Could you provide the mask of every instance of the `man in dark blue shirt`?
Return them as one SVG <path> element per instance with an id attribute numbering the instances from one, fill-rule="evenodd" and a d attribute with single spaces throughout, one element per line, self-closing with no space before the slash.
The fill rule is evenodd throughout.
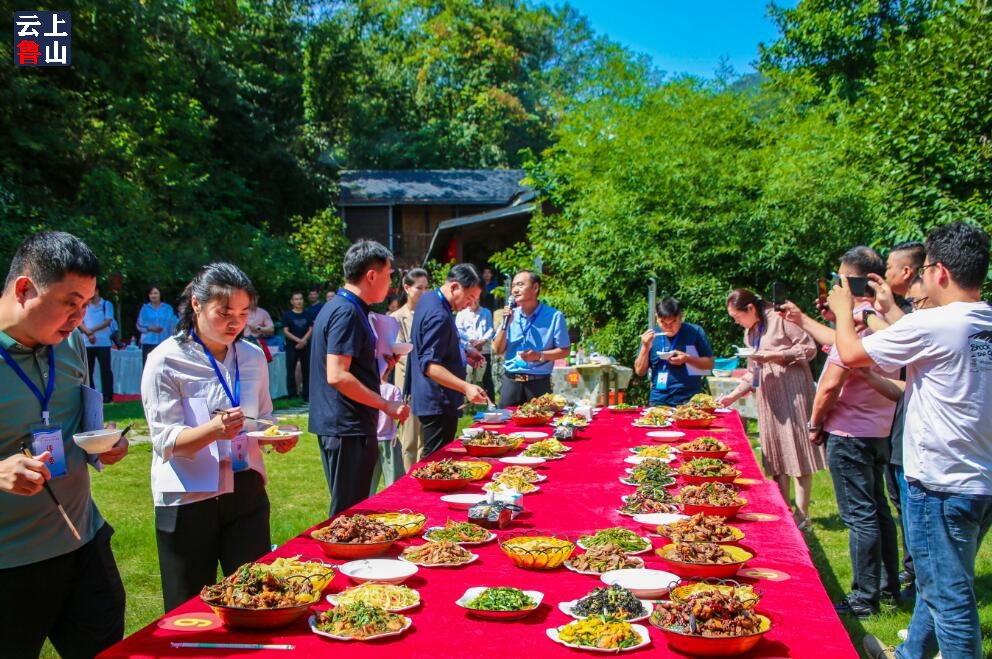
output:
<path id="1" fill-rule="evenodd" d="M 331 495 L 330 517 L 367 498 L 378 455 L 376 428 L 379 410 L 402 422 L 409 414 L 409 407 L 401 402 L 385 400 L 379 393 L 380 374 L 375 354 L 376 339 L 369 319 L 369 305 L 381 302 L 385 297 L 391 282 L 391 252 L 375 241 L 361 240 L 351 246 L 343 259 L 345 285 L 318 315 L 313 332 L 313 348 L 311 352 L 310 407 L 309 430 L 318 436 L 324 472 Z"/>
<path id="2" fill-rule="evenodd" d="M 714 365 L 713 352 L 704 331 L 700 326 L 683 322 L 683 310 L 677 299 L 669 296 L 658 302 L 656 312 L 660 334 L 651 329 L 642 334 L 640 350 L 633 367 L 638 376 L 645 376 L 650 365 L 651 376 L 650 405 L 675 405 L 686 403 L 694 394 L 702 393 L 702 373 L 711 369 Z"/>
<path id="3" fill-rule="evenodd" d="M 302 397 L 305 403 L 309 400 L 310 343 L 314 318 L 304 311 L 302 293 L 296 292 L 291 295 L 291 308 L 283 313 L 281 320 L 285 342 L 285 358 L 287 393 L 289 398 L 297 397 L 296 366 L 300 362 L 302 374 Z"/>
<path id="4" fill-rule="evenodd" d="M 427 457 L 455 438 L 459 416 L 459 409 L 465 397 L 474 404 L 488 400 L 485 390 L 466 381 L 466 360 L 470 360 L 474 366 L 484 364 L 484 357 L 474 349 L 469 349 L 463 354 L 453 313 L 473 304 L 481 294 L 481 280 L 475 268 L 469 264 L 459 264 L 452 267 L 443 286 L 430 292 L 425 292 L 419 300 L 414 317 L 412 334 L 414 349 L 410 355 L 407 375 L 414 413 L 422 423 L 424 440 L 423 457 Z"/>

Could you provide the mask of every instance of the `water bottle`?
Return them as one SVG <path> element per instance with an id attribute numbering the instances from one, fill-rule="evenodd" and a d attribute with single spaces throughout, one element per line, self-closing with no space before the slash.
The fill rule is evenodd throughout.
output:
<path id="1" fill-rule="evenodd" d="M 136 339 L 133 335 L 130 340 L 130 342 L 127 348 L 129 350 L 137 350 L 139 349 L 136 342 Z"/>

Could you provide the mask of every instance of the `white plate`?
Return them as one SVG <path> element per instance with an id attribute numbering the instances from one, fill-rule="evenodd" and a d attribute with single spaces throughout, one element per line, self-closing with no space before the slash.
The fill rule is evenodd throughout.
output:
<path id="1" fill-rule="evenodd" d="M 634 427 L 643 428 L 664 428 L 669 427 L 673 424 L 670 420 L 663 424 L 649 424 L 633 422 L 630 424 Z"/>
<path id="2" fill-rule="evenodd" d="M 293 431 L 281 430 L 279 435 L 265 435 L 265 431 L 253 431 L 246 433 L 248 437 L 256 439 L 259 444 L 276 443 L 288 439 L 301 436 L 304 431 Z"/>
<path id="3" fill-rule="evenodd" d="M 625 552 L 626 555 L 631 556 L 642 554 L 648 552 L 652 549 L 652 545 L 650 539 L 646 537 L 642 536 L 638 536 L 641 540 L 647 543 L 647 547 L 642 550 L 630 551 Z M 588 547 L 580 541 L 576 540 L 576 545 L 580 548 L 587 551 L 591 548 Z"/>
<path id="4" fill-rule="evenodd" d="M 531 494 L 535 494 L 541 490 L 540 486 L 533 485 L 533 489 L 527 492 L 522 492 L 520 493 L 526 495 Z M 497 493 L 500 491 L 499 489 L 493 490 L 486 489 L 484 485 L 483 487 L 484 491 L 488 492 L 492 491 Z M 491 481 L 485 485 L 495 484 L 495 481 Z"/>
<path id="5" fill-rule="evenodd" d="M 675 351 L 656 351 L 656 354 L 659 359 L 666 360 L 670 359 L 674 352 Z"/>
<path id="6" fill-rule="evenodd" d="M 587 570 L 579 570 L 572 565 L 571 559 L 564 561 L 563 565 L 570 571 L 580 574 L 594 576 L 599 576 L 604 573 L 600 572 Z M 643 559 L 636 557 L 632 557 L 628 555 L 628 558 L 639 563 L 639 567 L 629 568 L 626 569 L 643 569 L 645 564 Z"/>
<path id="7" fill-rule="evenodd" d="M 466 604 L 476 598 L 489 587 L 483 586 L 468 588 L 460 598 L 454 602 L 456 605 L 477 616 L 493 619 L 497 619 L 510 620 L 524 617 L 535 611 L 540 607 L 544 596 L 542 592 L 533 590 L 523 590 L 522 592 L 531 598 L 536 604 L 533 608 L 514 611 L 493 611 L 470 608 Z"/>
<path id="8" fill-rule="evenodd" d="M 511 433 L 511 436 L 519 437 L 525 439 L 542 439 L 547 438 L 550 436 L 548 432 L 534 431 L 518 431 Z"/>
<path id="9" fill-rule="evenodd" d="M 572 609 L 580 601 L 579 599 L 558 603 L 559 610 L 569 616 L 576 619 L 584 619 L 588 617 L 574 613 Z M 649 600 L 639 600 L 646 611 L 643 615 L 626 620 L 626 622 L 637 622 L 649 618 L 654 607 L 654 602 Z"/>
<path id="10" fill-rule="evenodd" d="M 626 652 L 638 649 L 649 645 L 651 641 L 648 631 L 643 625 L 637 624 L 630 625 L 641 639 L 640 643 L 630 647 L 619 650 L 584 646 L 564 642 L 559 637 L 559 628 L 552 628 L 546 629 L 546 634 L 550 639 L 567 647 L 583 650 L 602 653 L 609 653 Z"/>
<path id="11" fill-rule="evenodd" d="M 404 607 L 388 609 L 387 610 L 393 613 L 397 613 L 415 608 L 422 603 L 419 593 L 415 590 L 413 590 L 417 597 L 417 601 L 414 603 Z M 326 596 L 326 601 L 334 606 L 337 606 L 339 597 L 342 593 L 338 594 L 330 594 Z"/>
<path id="12" fill-rule="evenodd" d="M 754 348 L 745 348 L 737 347 L 737 357 L 746 357 L 753 356 L 756 351 Z"/>
<path id="13" fill-rule="evenodd" d="M 639 599 L 659 599 L 667 593 L 671 585 L 680 581 L 677 575 L 665 571 L 653 569 L 622 569 L 603 573 L 600 578 L 602 582 L 608 585 L 618 585 L 628 589 Z"/>
<path id="14" fill-rule="evenodd" d="M 499 458 L 499 462 L 512 465 L 521 465 L 530 466 L 542 464 L 545 462 L 546 458 L 524 456 L 515 456 Z"/>
<path id="15" fill-rule="evenodd" d="M 472 553 L 470 560 L 460 563 L 452 563 L 430 564 L 415 562 L 405 558 L 401 554 L 397 559 L 401 561 L 422 567 L 429 568 L 458 567 L 465 565 L 469 565 L 479 559 L 479 555 Z"/>
<path id="16" fill-rule="evenodd" d="M 480 541 L 459 541 L 454 543 L 465 546 L 476 546 L 488 543 L 497 538 L 496 534 L 490 531 L 487 537 Z M 442 529 L 445 527 L 438 526 L 427 528 L 422 534 L 425 540 L 431 541 L 431 539 L 427 537 L 430 532 Z"/>
<path id="17" fill-rule="evenodd" d="M 413 348 L 413 344 L 408 342 L 399 342 L 392 344 L 391 348 L 393 356 L 401 356 L 409 354 Z"/>
<path id="18" fill-rule="evenodd" d="M 730 408 L 724 408 L 720 407 L 722 408 L 716 408 L 714 409 L 714 413 L 721 414 L 727 414 L 732 412 L 733 410 Z"/>
<path id="19" fill-rule="evenodd" d="M 676 459 L 674 455 L 670 455 L 666 457 L 654 457 L 634 455 L 625 458 L 624 462 L 628 464 L 632 464 L 636 465 L 648 460 L 659 460 L 666 463 L 670 463 Z"/>
<path id="20" fill-rule="evenodd" d="M 440 499 L 446 503 L 448 507 L 457 510 L 467 510 L 476 504 L 486 500 L 488 496 L 481 494 L 476 494 L 464 493 L 462 494 L 450 494 L 441 496 Z"/>
<path id="21" fill-rule="evenodd" d="M 350 637 L 333 635 L 319 630 L 315 627 L 316 621 L 316 616 L 310 616 L 308 623 L 313 633 L 322 636 L 336 640 L 347 641 L 364 641 L 382 638 L 401 634 L 412 625 L 412 621 L 409 617 L 403 616 L 405 622 L 403 627 L 399 630 L 394 632 L 390 632 L 369 636 L 362 639 L 358 639 Z"/>
<path id="22" fill-rule="evenodd" d="M 485 432 L 485 429 L 481 428 L 472 427 L 470 428 L 465 428 L 462 430 L 462 434 L 460 438 L 464 439 L 465 438 L 471 439 Z"/>
<path id="23" fill-rule="evenodd" d="M 685 436 L 685 433 L 680 431 L 656 431 L 647 432 L 647 436 L 660 439 L 677 439 Z"/>
<path id="24" fill-rule="evenodd" d="M 73 434 L 73 439 L 77 445 L 89 454 L 100 454 L 110 450 L 119 440 L 121 435 L 122 430 L 115 428 L 107 428 L 103 429 Z"/>
<path id="25" fill-rule="evenodd" d="M 361 583 L 368 581 L 379 581 L 387 583 L 401 583 L 418 572 L 416 565 L 409 563 L 404 563 L 394 559 L 371 558 L 352 561 L 343 564 L 338 568 L 340 572 L 356 582 Z"/>
<path id="26" fill-rule="evenodd" d="M 685 519 L 689 519 L 689 516 L 675 513 L 638 513 L 633 516 L 634 521 L 646 526 L 659 526 L 663 524 L 670 524 Z"/>

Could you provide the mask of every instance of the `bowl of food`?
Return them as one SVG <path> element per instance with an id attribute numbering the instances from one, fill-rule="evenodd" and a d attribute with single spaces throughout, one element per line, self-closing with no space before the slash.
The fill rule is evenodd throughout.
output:
<path id="1" fill-rule="evenodd" d="M 699 393 L 692 396 L 686 405 L 699 409 L 711 415 L 718 406 L 714 397 L 708 394 Z"/>
<path id="2" fill-rule="evenodd" d="M 522 438 L 488 431 L 484 431 L 470 438 L 462 438 L 460 442 L 468 455 L 479 457 L 497 457 L 502 456 L 518 448 L 522 442 Z"/>
<path id="3" fill-rule="evenodd" d="M 319 543 L 322 550 L 328 557 L 340 559 L 357 559 L 374 557 L 385 553 L 400 536 L 395 529 L 361 514 L 350 516 L 338 516 L 327 526 L 319 528 L 311 532 L 311 537 Z"/>
<path id="4" fill-rule="evenodd" d="M 483 412 L 483 420 L 487 423 L 500 423 L 505 420 L 503 414 L 500 412 Z"/>
<path id="5" fill-rule="evenodd" d="M 659 548 L 656 552 L 670 571 L 682 577 L 723 578 L 732 577 L 754 556 L 740 547 L 704 542 L 690 542 L 688 543 L 672 543 Z"/>
<path id="6" fill-rule="evenodd" d="M 684 486 L 673 499 L 681 505 L 683 514 L 692 515 L 702 513 L 708 516 L 717 516 L 727 518 L 733 518 L 748 501 L 739 496 L 739 491 L 731 485 L 723 483 L 704 483 Z"/>
<path id="7" fill-rule="evenodd" d="M 450 459 L 428 462 L 414 469 L 410 473 L 411 477 L 426 491 L 451 491 L 463 488 L 472 480 L 472 474 L 470 470 L 461 467 Z"/>
<path id="8" fill-rule="evenodd" d="M 679 478 L 684 483 L 694 484 L 719 482 L 729 484 L 739 477 L 741 472 L 725 461 L 713 458 L 695 458 L 683 462 L 678 469 Z"/>
<path id="9" fill-rule="evenodd" d="M 331 566 L 315 561 L 301 561 L 298 557 L 277 559 L 270 564 L 250 563 L 243 565 L 218 584 L 203 587 L 200 596 L 202 601 L 210 607 L 226 627 L 244 629 L 272 629 L 289 625 L 305 615 L 320 598 L 322 591 L 333 580 L 334 570 Z"/>
<path id="10" fill-rule="evenodd" d="M 375 521 L 377 521 L 396 530 L 399 535 L 399 539 L 411 537 L 419 533 L 424 526 L 427 518 L 425 514 L 421 513 L 416 513 L 408 509 L 398 511 L 369 513 L 367 517 Z"/>
<path id="11" fill-rule="evenodd" d="M 690 517 L 684 516 L 661 523 L 656 526 L 656 532 L 661 536 L 673 542 L 687 543 L 706 542 L 721 544 L 728 544 L 737 543 L 745 537 L 743 531 L 736 527 L 725 524 L 725 518 L 717 516 L 709 516 L 699 513 Z"/>
<path id="12" fill-rule="evenodd" d="M 559 394 L 547 393 L 532 399 L 520 407 L 532 408 L 539 411 L 550 412 L 553 414 L 562 412 L 568 404 L 567 398 Z"/>
<path id="13" fill-rule="evenodd" d="M 491 463 L 481 460 L 470 459 L 466 460 L 453 460 L 453 464 L 465 474 L 467 474 L 471 481 L 477 481 L 484 478 L 489 474 L 493 467 Z"/>
<path id="14" fill-rule="evenodd" d="M 674 419 L 674 423 L 675 427 L 683 429 L 700 429 L 709 428 L 712 424 L 716 416 L 709 418 L 694 418 L 696 419 L 681 418 Z"/>
<path id="15" fill-rule="evenodd" d="M 77 433 L 73 435 L 74 442 L 87 453 L 96 455 L 109 451 L 120 440 L 122 430 L 114 428 L 106 428 L 102 429 Z"/>
<path id="16" fill-rule="evenodd" d="M 603 573 L 600 578 L 602 582 L 608 585 L 618 585 L 632 592 L 638 599 L 657 599 L 662 597 L 668 592 L 669 588 L 678 583 L 680 577 L 670 572 L 653 569 L 620 569 Z"/>
<path id="17" fill-rule="evenodd" d="M 614 405 L 608 406 L 608 411 L 612 414 L 638 414 L 640 410 L 639 406 L 623 403 L 619 403 Z"/>
<path id="18" fill-rule="evenodd" d="M 352 561 L 342 564 L 339 568 L 340 572 L 357 583 L 374 582 L 396 584 L 401 583 L 418 572 L 418 566 L 394 559 L 371 558 Z"/>
<path id="19" fill-rule="evenodd" d="M 650 618 L 651 624 L 661 629 L 668 643 L 677 650 L 689 655 L 724 657 L 742 654 L 752 649 L 771 628 L 771 622 L 767 617 L 756 613 L 755 608 L 760 599 L 752 587 L 731 581 L 706 581 L 680 585 L 672 589 L 670 600 L 658 603 Z"/>
<path id="20" fill-rule="evenodd" d="M 677 448 L 682 459 L 687 460 L 698 458 L 710 458 L 721 459 L 725 457 L 730 450 L 729 446 L 714 437 L 704 436 L 682 444 L 678 445 Z"/>
<path id="21" fill-rule="evenodd" d="M 511 418 L 514 424 L 518 426 L 525 427 L 539 426 L 549 424 L 553 416 L 551 412 L 543 413 L 532 413 L 522 414 L 516 411 Z"/>
<path id="22" fill-rule="evenodd" d="M 571 555 L 575 549 L 575 544 L 566 538 L 550 535 L 522 534 L 505 536 L 500 543 L 501 550 L 505 553 L 516 566 L 526 569 L 537 570 L 547 570 L 554 569 L 562 565 Z"/>
<path id="23" fill-rule="evenodd" d="M 540 591 L 526 590 L 510 587 L 471 587 L 454 603 L 472 615 L 493 620 L 513 620 L 523 618 L 535 611 L 540 605 L 543 600 L 543 595 Z"/>

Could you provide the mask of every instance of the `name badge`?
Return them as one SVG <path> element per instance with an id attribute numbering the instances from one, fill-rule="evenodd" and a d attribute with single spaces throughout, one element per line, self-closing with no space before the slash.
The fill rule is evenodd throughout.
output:
<path id="1" fill-rule="evenodd" d="M 760 383 L 761 368 L 760 364 L 755 364 L 752 368 L 752 386 L 755 390 L 759 387 Z"/>
<path id="2" fill-rule="evenodd" d="M 244 430 L 231 440 L 230 447 L 233 472 L 239 472 L 249 470 L 248 454 L 249 446 L 249 438 Z"/>
<path id="3" fill-rule="evenodd" d="M 36 456 L 48 451 L 51 455 L 46 464 L 53 478 L 63 477 L 67 472 L 67 466 L 61 428 L 57 426 L 38 426 L 31 429 L 32 443 L 32 452 Z"/>
<path id="4" fill-rule="evenodd" d="M 668 380 L 669 374 L 667 370 L 662 371 L 658 371 L 656 374 L 655 383 L 655 389 L 662 391 L 667 390 Z"/>

